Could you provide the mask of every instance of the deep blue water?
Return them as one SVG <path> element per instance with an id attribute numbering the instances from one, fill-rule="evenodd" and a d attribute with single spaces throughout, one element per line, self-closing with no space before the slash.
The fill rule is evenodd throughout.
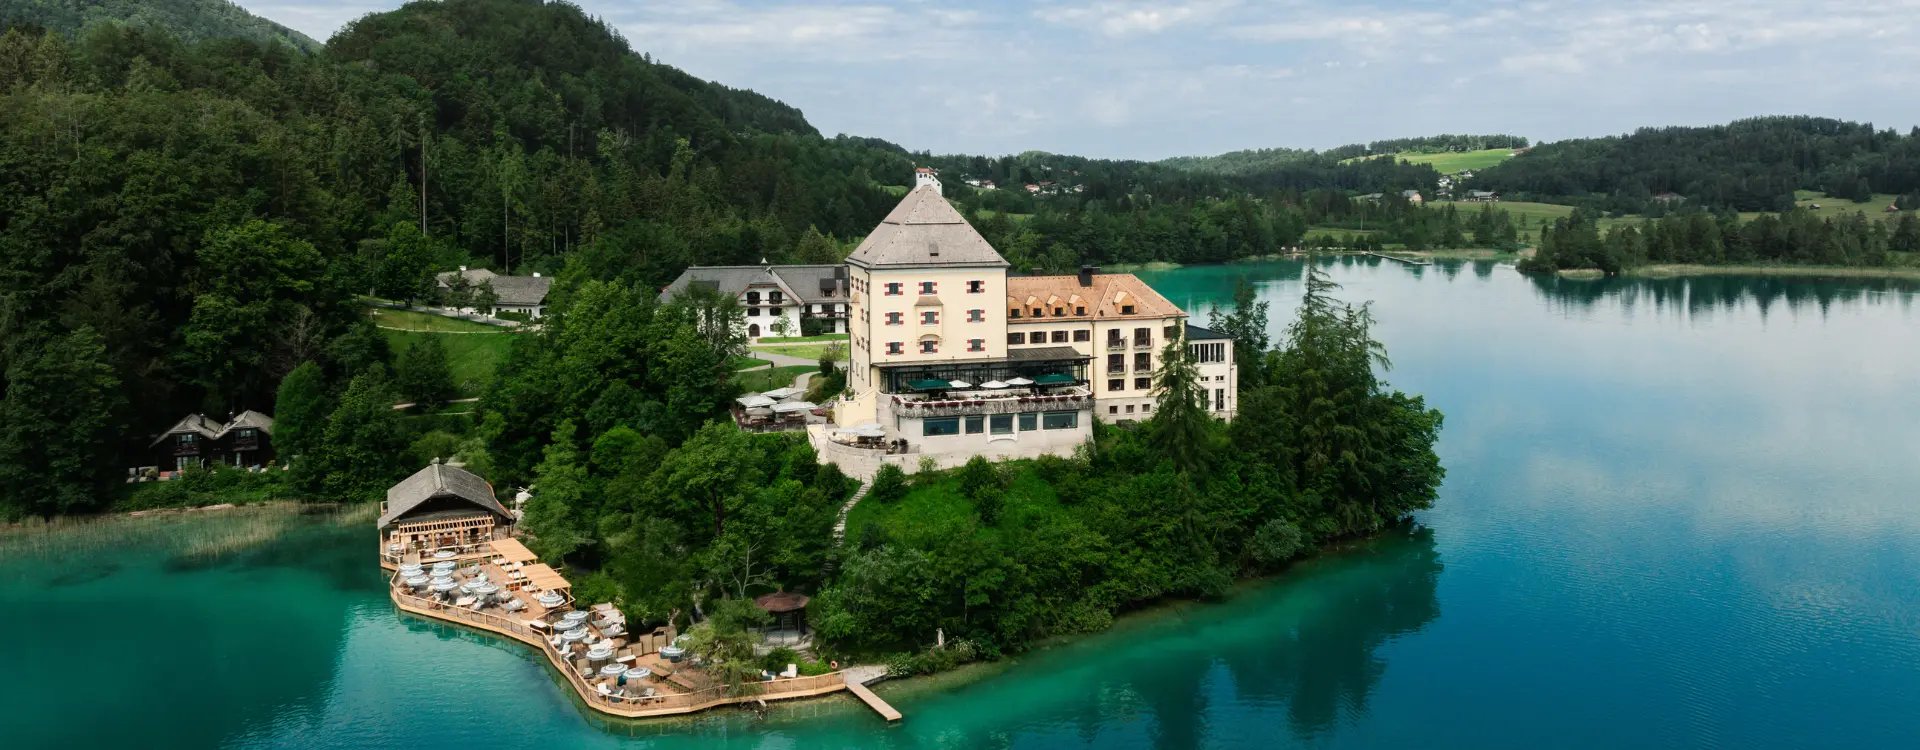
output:
<path id="1" fill-rule="evenodd" d="M 268 550 L 196 556 L 182 550 L 245 519 L 200 519 L 140 524 L 78 550 L 0 544 L 0 642 L 9 644 L 0 718 L 9 746 L 304 747 L 1014 747 L 1847 748 L 1914 747 L 1920 734 L 1920 343 L 1911 286 L 1887 282 L 1750 278 L 1542 283 L 1485 262 L 1418 269 L 1349 260 L 1331 265 L 1347 300 L 1371 300 L 1394 365 L 1387 378 L 1447 413 L 1440 451 L 1449 473 L 1438 504 L 1415 529 L 1324 556 L 1218 604 L 1185 606 L 1128 620 L 1109 633 L 1023 657 L 990 678 L 945 690 L 900 683 L 881 690 L 908 718 L 890 729 L 845 697 L 779 711 L 764 721 L 733 712 L 665 724 L 605 726 L 578 711 L 528 650 L 395 615 L 371 566 L 368 530 L 297 519 Z M 1236 277 L 1257 280 L 1279 332 L 1300 294 L 1299 264 L 1269 263 L 1141 274 L 1197 317 L 1230 298 Z"/>

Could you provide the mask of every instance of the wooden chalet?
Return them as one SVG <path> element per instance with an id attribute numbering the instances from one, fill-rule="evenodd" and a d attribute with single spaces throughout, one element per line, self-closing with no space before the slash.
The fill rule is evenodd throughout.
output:
<path id="1" fill-rule="evenodd" d="M 248 409 L 223 423 L 209 418 L 202 414 L 190 414 L 156 437 L 150 444 L 152 466 L 170 471 L 201 467 L 216 463 L 238 466 L 262 466 L 275 458 L 271 437 L 274 421 L 271 416 Z"/>
<path id="2" fill-rule="evenodd" d="M 516 517 L 497 501 L 492 486 L 474 473 L 437 461 L 391 487 L 383 504 L 378 522 L 384 559 L 392 562 L 430 558 L 443 549 L 461 557 L 486 555 L 495 538 L 505 538 Z"/>

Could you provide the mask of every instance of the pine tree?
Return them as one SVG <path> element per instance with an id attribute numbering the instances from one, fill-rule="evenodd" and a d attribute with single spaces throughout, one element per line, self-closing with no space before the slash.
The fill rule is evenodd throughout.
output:
<path id="1" fill-rule="evenodd" d="M 1206 391 L 1200 383 L 1197 367 L 1182 337 L 1168 340 L 1161 354 L 1160 367 L 1154 378 L 1155 414 L 1148 423 L 1149 437 L 1161 455 L 1171 460 L 1177 469 L 1197 476 L 1205 470 L 1215 449 L 1214 440 L 1218 423 L 1206 410 Z"/>

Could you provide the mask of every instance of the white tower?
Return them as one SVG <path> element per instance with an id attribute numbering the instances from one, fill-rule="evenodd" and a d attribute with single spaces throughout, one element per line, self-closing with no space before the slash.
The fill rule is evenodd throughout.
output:
<path id="1" fill-rule="evenodd" d="M 941 193 L 941 184 L 938 179 L 936 170 L 929 167 L 918 167 L 915 171 L 915 189 L 923 187 L 930 187 L 937 193 Z"/>

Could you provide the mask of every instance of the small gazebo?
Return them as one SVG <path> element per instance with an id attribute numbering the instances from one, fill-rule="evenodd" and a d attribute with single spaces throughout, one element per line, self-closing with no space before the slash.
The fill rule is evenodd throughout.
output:
<path id="1" fill-rule="evenodd" d="M 807 632 L 805 609 L 810 600 L 808 596 L 794 592 L 779 591 L 761 595 L 754 600 L 754 606 L 773 615 L 774 623 L 769 631 L 792 631 L 798 636 L 804 636 Z"/>

